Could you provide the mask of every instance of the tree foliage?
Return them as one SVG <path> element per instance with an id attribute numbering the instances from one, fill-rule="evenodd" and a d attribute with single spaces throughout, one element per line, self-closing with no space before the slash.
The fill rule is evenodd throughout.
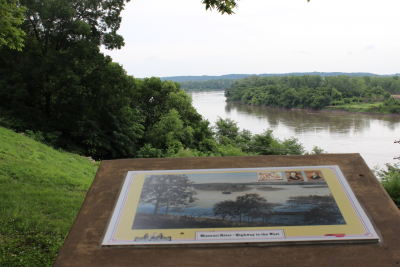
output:
<path id="1" fill-rule="evenodd" d="M 24 46 L 23 43 L 23 37 L 25 36 L 25 32 L 19 27 L 24 21 L 24 17 L 23 13 L 26 10 L 24 6 L 21 6 L 17 0 L 0 0 L 0 49 L 4 46 L 14 49 L 21 51 Z"/>
<path id="2" fill-rule="evenodd" d="M 183 89 L 186 91 L 197 91 L 216 90 L 220 90 L 225 89 L 235 82 L 234 81 L 233 79 L 211 79 L 213 80 L 199 81 L 180 81 L 181 87 Z"/>
<path id="3" fill-rule="evenodd" d="M 54 1 L 37 1 L 21 0 L 20 5 L 26 7 L 25 19 L 20 28 L 27 34 L 24 38 L 24 48 L 21 52 L 6 46 L 0 50 L 0 125 L 38 137 L 41 141 L 56 147 L 91 157 L 97 160 L 102 159 L 133 158 L 138 157 L 174 157 L 178 155 L 193 156 L 234 156 L 252 154 L 272 154 L 276 152 L 260 153 L 249 146 L 264 144 L 279 146 L 283 144 L 266 136 L 253 137 L 249 131 L 233 131 L 229 134 L 222 129 L 230 130 L 234 125 L 233 121 L 219 121 L 221 132 L 213 133 L 208 122 L 193 108 L 191 98 L 180 88 L 180 84 L 155 78 L 137 79 L 128 75 L 121 65 L 112 62 L 111 58 L 100 53 L 100 46 L 104 45 L 108 49 L 120 49 L 124 44 L 124 40 L 117 32 L 121 23 L 121 13 L 127 0 L 104 1 L 96 0 L 82 0 L 71 2 L 62 0 Z M 208 1 L 208 8 L 216 8 L 223 13 L 228 13 L 237 3 L 233 1 L 218 1 Z M 14 16 L 18 19 L 23 8 L 19 7 Z"/>
<path id="4" fill-rule="evenodd" d="M 201 116 L 192 105 L 192 99 L 181 89 L 179 84 L 169 81 L 162 81 L 158 78 L 152 77 L 153 78 L 136 79 L 137 85 L 132 96 L 133 100 L 131 106 L 135 107 L 143 116 L 143 123 L 145 134 L 142 140 L 141 146 L 147 144 L 156 149 L 163 151 L 163 153 L 171 155 L 185 148 L 196 149 L 205 153 L 212 150 L 215 145 L 212 132 L 209 127 L 209 122 L 205 120 Z"/>
<path id="5" fill-rule="evenodd" d="M 20 26 L 27 34 L 25 38 L 25 48 L 21 51 L 14 51 L 8 48 L 0 50 L 0 113 L 2 125 L 24 132 L 28 130 L 43 136 L 45 142 L 50 143 L 54 146 L 98 159 L 106 159 L 136 157 L 157 157 L 173 155 L 180 149 L 188 148 L 206 153 L 216 146 L 207 121 L 202 118 L 192 106 L 191 100 L 178 84 L 168 81 L 162 82 L 159 78 L 138 79 L 128 76 L 123 68 L 101 53 L 99 48 L 102 44 L 108 49 L 117 49 L 124 45 L 122 36 L 117 34 L 121 21 L 120 14 L 126 2 L 122 0 L 109 1 L 91 0 L 81 0 L 77 2 L 59 1 L 35 1 L 21 0 L 21 4 L 26 5 L 25 22 Z"/>
<path id="6" fill-rule="evenodd" d="M 381 183 L 384 188 L 398 208 L 400 209 L 400 165 L 399 163 L 393 164 L 388 163 L 384 165 L 386 165 L 386 169 L 380 169 L 376 166 L 373 171 L 376 175 L 382 179 Z"/>
<path id="7" fill-rule="evenodd" d="M 256 193 L 246 194 L 242 196 L 238 196 L 235 201 L 231 200 L 227 200 L 216 203 L 213 208 L 213 212 L 215 216 L 221 216 L 223 221 L 227 216 L 233 218 L 237 218 L 241 223 L 243 218 L 247 217 L 248 221 L 253 220 L 258 218 L 262 218 L 264 223 L 266 218 L 270 215 L 272 208 L 265 198 Z"/>
<path id="8" fill-rule="evenodd" d="M 237 2 L 234 0 L 203 0 L 202 3 L 206 5 L 206 10 L 211 9 L 215 9 L 222 14 L 226 13 L 229 14 L 234 14 L 233 10 L 232 9 L 236 7 L 237 7 Z"/>
<path id="9" fill-rule="evenodd" d="M 121 48 L 124 44 L 123 37 L 116 33 L 119 28 L 122 20 L 120 13 L 124 9 L 125 3 L 130 1 L 120 0 L 107 1 L 93 0 L 82 0 L 71 2 L 61 0 L 56 2 L 50 1 L 37 1 L 21 0 L 21 4 L 27 7 L 26 15 L 26 21 L 23 28 L 29 37 L 29 41 L 34 43 L 34 47 L 39 51 L 35 51 L 43 56 L 54 51 L 65 51 L 72 47 L 84 44 L 98 47 L 103 44 L 107 49 Z"/>
<path id="10" fill-rule="evenodd" d="M 264 133 L 252 135 L 251 132 L 245 129 L 241 131 L 240 130 L 236 122 L 228 118 L 226 120 L 219 117 L 214 128 L 216 139 L 219 144 L 219 148 L 228 148 L 232 149 L 235 148 L 247 154 L 254 155 L 300 155 L 305 153 L 303 145 L 299 142 L 297 138 L 291 137 L 282 141 L 274 137 L 272 129 L 265 130 Z"/>
<path id="11" fill-rule="evenodd" d="M 225 119 L 223 119 L 220 117 L 218 117 L 218 119 L 216 122 L 216 134 L 227 138 L 232 140 L 236 138 L 238 136 L 239 132 L 239 127 L 238 127 L 236 122 L 233 120 L 229 118 Z"/>
<path id="12" fill-rule="evenodd" d="M 221 216 L 223 221 L 227 216 L 235 217 L 236 216 L 235 211 L 235 205 L 236 205 L 235 201 L 231 200 L 224 200 L 226 201 L 222 201 L 215 204 L 213 208 L 213 212 L 215 216 Z"/>
<path id="13" fill-rule="evenodd" d="M 20 131 L 31 130 L 35 132 L 42 132 L 47 139 L 53 139 L 55 146 L 86 155 L 90 155 L 97 159 L 106 158 L 132 157 L 137 149 L 138 139 L 142 137 L 144 127 L 140 124 L 142 116 L 136 109 L 131 107 L 130 98 L 136 82 L 132 77 L 128 77 L 124 69 L 99 52 L 100 44 L 109 49 L 120 48 L 123 44 L 123 37 L 117 34 L 121 21 L 120 14 L 125 4 L 124 0 L 107 1 L 93 0 L 82 0 L 73 2 L 63 1 L 39 1 L 20 0 L 21 5 L 26 6 L 25 21 L 20 27 L 25 33 L 25 48 L 20 52 L 7 49 L 0 51 L 0 110 L 2 117 L 8 118 L 8 124 Z"/>
<path id="14" fill-rule="evenodd" d="M 206 10 L 211 9 L 215 9 L 222 14 L 226 13 L 229 14 L 234 14 L 233 10 L 232 9 L 237 7 L 238 5 L 236 0 L 203 0 L 202 3 L 206 5 Z M 307 0 L 308 3 L 311 0 Z"/>
<path id="15" fill-rule="evenodd" d="M 291 196 L 287 202 L 289 204 L 292 206 L 296 206 L 297 208 L 306 207 L 312 204 L 314 207 L 304 213 L 304 221 L 308 224 L 314 224 L 324 225 L 335 224 L 343 220 L 343 218 L 339 208 L 335 200 L 331 194 L 323 196 L 314 195 L 304 196 Z"/>
<path id="16" fill-rule="evenodd" d="M 372 77 L 368 76 L 360 77 L 352 77 L 343 75 L 322 77 L 318 75 L 308 75 L 298 76 L 293 75 L 289 76 L 281 76 L 269 77 L 251 76 L 237 81 L 224 91 L 228 101 L 240 101 L 249 105 L 257 105 L 286 108 L 302 108 L 321 109 L 328 105 L 340 105 L 345 103 L 358 102 L 376 102 L 389 101 L 380 106 L 375 108 L 382 112 L 389 112 L 394 113 L 398 112 L 398 105 L 394 103 L 394 99 L 390 99 L 391 94 L 400 94 L 400 81 L 397 76 L 391 77 Z"/>
<path id="17" fill-rule="evenodd" d="M 160 208 L 164 208 L 167 215 L 170 210 L 175 211 L 180 211 L 184 207 L 188 207 L 197 199 L 193 196 L 198 193 L 192 187 L 193 181 L 192 183 L 186 175 L 152 175 L 146 177 L 144 182 L 140 200 L 143 203 L 150 203 L 154 204 L 154 214 L 158 214 Z"/>

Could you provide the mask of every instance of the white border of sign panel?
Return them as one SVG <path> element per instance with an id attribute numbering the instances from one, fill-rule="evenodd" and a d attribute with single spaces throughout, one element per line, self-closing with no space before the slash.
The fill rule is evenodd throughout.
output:
<path id="1" fill-rule="evenodd" d="M 367 215 L 357 200 L 351 188 L 337 165 L 315 166 L 205 169 L 142 171 L 131 171 L 127 174 L 101 245 L 106 246 L 147 246 L 189 244 L 270 243 L 291 242 L 307 243 L 318 242 L 380 242 L 379 237 Z M 200 209 L 205 210 L 202 214 L 192 215 Z M 279 202 L 275 200 L 280 193 L 283 199 Z M 294 220 L 291 218 L 303 218 Z"/>

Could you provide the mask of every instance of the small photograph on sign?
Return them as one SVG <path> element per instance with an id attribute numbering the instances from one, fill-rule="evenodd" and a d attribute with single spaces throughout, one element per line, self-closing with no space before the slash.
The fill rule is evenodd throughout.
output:
<path id="1" fill-rule="evenodd" d="M 311 181 L 323 181 L 324 179 L 322 174 L 321 171 L 317 170 L 313 170 L 309 171 L 305 171 L 305 174 L 308 180 Z"/>
<path id="2" fill-rule="evenodd" d="M 302 176 L 301 171 L 292 171 L 288 172 L 285 172 L 286 176 L 288 181 L 304 181 L 304 178 Z"/>
<path id="3" fill-rule="evenodd" d="M 281 172 L 259 172 L 258 174 L 257 172 L 258 180 L 259 181 L 278 180 L 283 180 L 283 177 Z"/>

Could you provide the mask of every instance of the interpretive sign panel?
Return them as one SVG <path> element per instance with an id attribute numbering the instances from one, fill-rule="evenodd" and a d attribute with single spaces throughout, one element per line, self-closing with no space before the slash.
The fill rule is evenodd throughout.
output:
<path id="1" fill-rule="evenodd" d="M 358 202 L 338 166 L 316 166 L 230 169 L 169 170 L 155 171 L 134 171 L 128 172 L 102 243 L 103 246 L 128 245 L 165 245 L 188 244 L 269 242 L 334 242 L 348 240 L 363 242 L 378 242 L 379 238 L 368 218 Z"/>

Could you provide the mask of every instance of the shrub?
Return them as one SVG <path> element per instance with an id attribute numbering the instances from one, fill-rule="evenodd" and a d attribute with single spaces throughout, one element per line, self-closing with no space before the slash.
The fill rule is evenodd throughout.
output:
<path id="1" fill-rule="evenodd" d="M 382 185 L 385 189 L 398 208 L 400 209 L 400 163 L 392 164 L 389 163 L 385 164 L 388 170 L 380 169 L 377 167 L 374 168 L 373 172 L 382 179 Z"/>

